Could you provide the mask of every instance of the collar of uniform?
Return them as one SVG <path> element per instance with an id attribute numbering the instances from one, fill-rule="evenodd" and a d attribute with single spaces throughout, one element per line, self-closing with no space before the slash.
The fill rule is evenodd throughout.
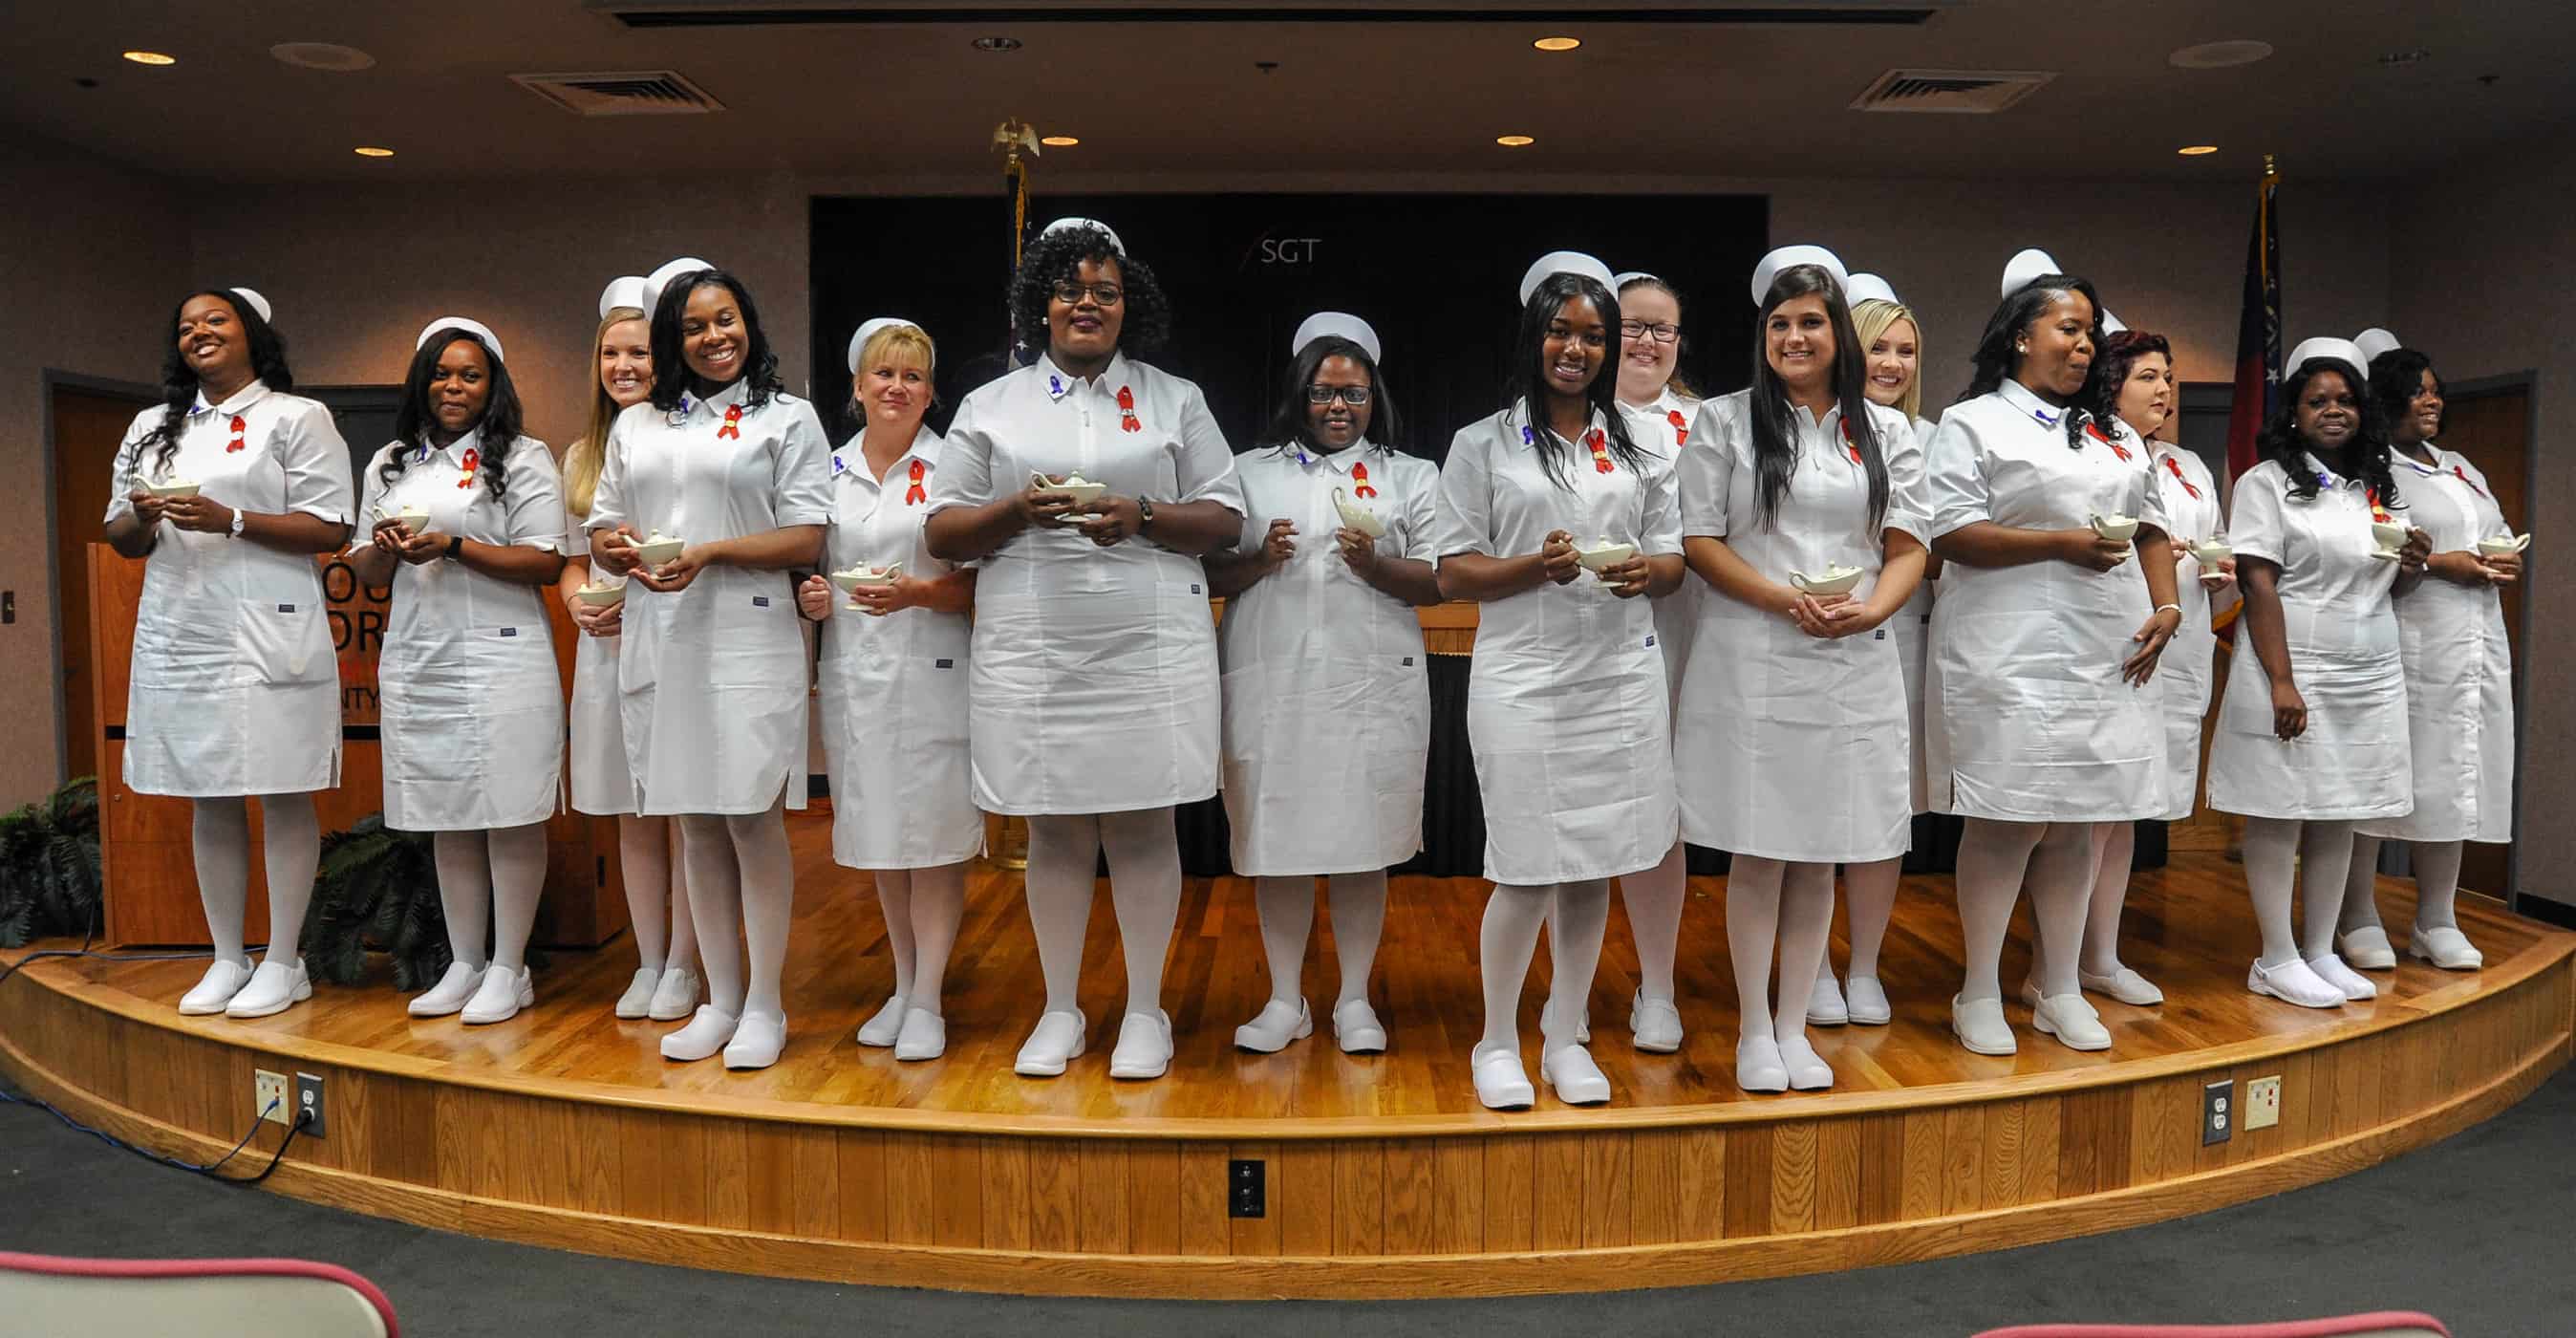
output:
<path id="1" fill-rule="evenodd" d="M 2052 406 L 2026 386 L 2010 378 L 2005 378 L 1998 392 L 2017 412 L 2044 427 L 2054 428 L 2062 425 L 2070 406 Z"/>
<path id="2" fill-rule="evenodd" d="M 1521 407 L 1526 418 L 1522 430 L 1524 444 L 1535 446 L 1535 434 L 1543 430 L 1554 436 L 1553 425 L 1545 425 L 1534 415 L 1528 413 L 1528 407 L 1525 401 Z M 1606 428 L 1606 415 L 1596 407 L 1591 410 L 1583 435 L 1588 436 L 1593 430 Z M 1568 444 L 1580 446 L 1580 441 Z"/>
<path id="3" fill-rule="evenodd" d="M 1838 400 L 1829 405 L 1823 418 L 1816 418 L 1801 406 L 1791 402 L 1785 402 L 1793 422 L 1813 427 L 1820 431 L 1830 432 L 1832 426 L 1840 421 L 1843 408 Z"/>
<path id="4" fill-rule="evenodd" d="M 1060 402 L 1085 382 L 1084 378 L 1066 372 L 1053 362 L 1051 350 L 1040 355 L 1032 370 L 1044 383 L 1051 400 Z M 1115 387 L 1129 384 L 1130 371 L 1122 350 L 1114 353 L 1106 368 L 1090 382 L 1104 393 L 1114 394 Z"/>
<path id="5" fill-rule="evenodd" d="M 2436 441 L 2428 439 L 2421 443 L 2433 455 L 2433 463 L 2428 465 L 2414 459 L 2392 443 L 2390 450 L 2392 463 L 2405 466 L 2422 475 L 2433 475 L 2451 472 L 2443 450 Z"/>
<path id="6" fill-rule="evenodd" d="M 413 459 L 417 462 L 426 460 L 434 454 L 455 457 L 461 448 L 472 444 L 479 440 L 479 433 L 467 433 L 445 447 L 439 446 L 426 436 L 414 443 Z"/>
<path id="7" fill-rule="evenodd" d="M 2359 488 L 2365 486 L 2362 480 L 2344 478 L 2323 464 L 2321 460 L 2311 452 L 2303 450 L 2301 456 L 2302 464 L 2319 482 L 2321 487 L 2332 489 Z"/>
<path id="8" fill-rule="evenodd" d="M 263 381 L 256 378 L 219 405 L 209 404 L 201 387 L 190 411 L 191 418 L 211 411 L 237 416 L 269 392 Z"/>
<path id="9" fill-rule="evenodd" d="M 863 450 L 863 434 L 854 436 L 831 456 L 831 473 L 837 476 L 845 473 L 873 485 L 879 483 L 878 479 L 869 477 Z M 925 425 L 917 427 L 914 435 L 903 454 L 889 465 L 889 477 L 909 460 L 918 460 L 931 469 L 937 468 L 941 442 Z"/>
<path id="10" fill-rule="evenodd" d="M 2146 440 L 2152 462 L 2160 464 L 2169 459 L 2179 459 L 2187 457 L 2197 459 L 2196 455 L 2173 443 L 2160 440 Z"/>

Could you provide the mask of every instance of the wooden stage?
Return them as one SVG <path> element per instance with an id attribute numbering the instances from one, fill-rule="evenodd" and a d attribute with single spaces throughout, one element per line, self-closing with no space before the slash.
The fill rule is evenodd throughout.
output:
<path id="1" fill-rule="evenodd" d="M 2489 961 L 2480 974 L 2401 966 L 2374 1003 L 2312 1013 L 2243 990 L 2255 938 L 2236 866 L 2200 853 L 2136 880 L 2126 959 L 2169 993 L 2153 1011 L 2097 1000 L 2116 1046 L 2087 1056 L 2034 1033 L 2016 1002 L 2017 1058 L 1971 1056 L 1947 1031 L 1959 932 L 1946 878 L 1909 878 L 1883 961 L 1895 1024 L 1812 1031 L 1839 1080 L 1833 1092 L 1748 1098 L 1732 1085 L 1735 1008 L 1722 928 L 1722 880 L 1694 879 L 1679 981 L 1688 1043 L 1670 1057 L 1634 1053 L 1624 1023 L 1636 967 L 1616 913 L 1592 1003 L 1596 1056 L 1616 1089 L 1612 1106 L 1494 1114 L 1476 1106 L 1465 1060 L 1480 1030 L 1475 948 L 1484 885 L 1473 880 L 1397 879 L 1372 994 L 1391 1034 L 1386 1055 L 1343 1057 L 1324 1023 L 1336 975 L 1323 931 L 1308 958 L 1319 1032 L 1276 1057 L 1236 1053 L 1230 1035 L 1267 997 L 1250 889 L 1240 878 L 1190 883 L 1166 983 L 1179 1051 L 1167 1078 L 1137 1085 L 1105 1076 L 1124 990 L 1105 885 L 1095 910 L 1085 977 L 1090 1053 L 1054 1081 L 1015 1078 L 1008 1064 L 1038 1011 L 1037 968 L 1014 874 L 978 867 L 950 984 L 948 1056 L 909 1066 L 850 1037 L 892 983 L 882 927 L 864 877 L 829 864 L 827 814 L 790 815 L 801 875 L 798 935 L 789 965 L 790 1047 L 775 1069 L 748 1075 L 659 1059 L 661 1024 L 615 1021 L 609 1009 L 634 967 L 628 946 L 554 955 L 533 1010 L 495 1028 L 409 1019 L 392 988 L 320 989 L 312 1003 L 259 1022 L 180 1018 L 173 1006 L 201 964 L 42 960 L 0 988 L 0 1070 L 79 1117 L 172 1155 L 218 1156 L 249 1127 L 254 1067 L 324 1076 L 328 1137 L 298 1143 L 269 1185 L 291 1195 L 458 1231 L 659 1262 L 833 1280 L 1015 1292 L 1223 1297 L 1456 1295 L 1629 1288 L 1858 1267 L 2062 1238 L 2170 1218 L 2340 1175 L 2479 1122 L 2569 1061 L 2576 938 L 2464 897 L 2463 922 Z M 2281 1123 L 2204 1147 L 2199 1122 L 2204 1082 L 2281 1077 Z M 1229 1164 L 1259 1162 L 1263 1216 L 1229 1217 Z M 2406 924 L 2412 888 L 2390 881 L 2381 897 L 2391 925 Z M 2016 986 L 2026 961 L 2026 912 L 2004 966 Z M 1537 987 L 1522 1020 L 1535 1073 Z"/>

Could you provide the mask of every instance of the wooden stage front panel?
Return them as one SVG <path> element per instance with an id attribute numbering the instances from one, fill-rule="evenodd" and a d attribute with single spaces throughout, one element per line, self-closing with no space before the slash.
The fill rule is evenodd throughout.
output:
<path id="1" fill-rule="evenodd" d="M 1717 879 L 1694 880 L 1679 970 L 1688 1043 L 1671 1057 L 1635 1054 L 1623 1025 L 1636 966 L 1617 915 L 1593 1002 L 1596 1056 L 1616 1087 L 1616 1105 L 1497 1115 L 1475 1106 L 1465 1060 L 1480 1031 L 1474 947 L 1484 885 L 1471 880 L 1397 879 L 1372 992 L 1393 1042 L 1385 1056 L 1341 1056 L 1327 1026 L 1276 1057 L 1234 1052 L 1229 1037 L 1268 991 L 1248 883 L 1192 881 L 1167 976 L 1179 1055 L 1165 1080 L 1116 1084 L 1105 1073 L 1123 991 L 1108 896 L 1096 907 L 1083 990 L 1092 1049 L 1060 1080 L 1020 1080 L 1008 1066 L 1040 1003 L 1017 875 L 978 870 L 950 982 L 948 1057 L 907 1066 L 850 1038 L 892 983 L 881 923 L 863 877 L 830 866 L 825 815 L 790 816 L 803 881 L 787 984 L 792 1042 L 778 1067 L 748 1076 L 658 1059 L 660 1024 L 617 1022 L 609 1010 L 634 965 L 624 946 L 557 957 L 529 1014 L 495 1028 L 410 1019 L 390 989 L 321 989 L 312 1003 L 260 1022 L 180 1018 L 172 1006 L 199 964 L 39 961 L 1 991 L 0 1065 L 36 1093 L 122 1135 L 176 1155 L 220 1155 L 249 1125 L 252 1068 L 299 1069 L 326 1077 L 329 1137 L 299 1144 L 271 1184 L 289 1194 L 460 1231 L 663 1262 L 833 1280 L 1045 1293 L 1392 1296 L 1626 1288 L 1846 1268 L 2062 1238 L 2181 1215 L 2345 1173 L 2474 1123 L 2517 1099 L 2569 1059 L 2576 940 L 2473 899 L 2462 915 L 2491 965 L 2472 975 L 2403 966 L 2374 1003 L 2315 1013 L 2244 992 L 2255 939 L 2235 866 L 2199 854 L 2137 879 L 2127 960 L 2169 992 L 2158 1010 L 2098 1002 L 2117 1042 L 2109 1054 L 2080 1055 L 2034 1033 L 2017 1003 L 2018 1057 L 1970 1056 L 1947 1033 L 1958 937 L 1946 879 L 1909 879 L 1884 959 L 1895 1024 L 1812 1031 L 1839 1084 L 1830 1094 L 1746 1097 L 1731 1083 L 1735 1017 Z M 2204 1147 L 2198 1124 L 2205 1081 L 2282 1078 L 2282 1123 Z M 1259 1219 L 1228 1215 L 1229 1163 L 1259 1161 L 1268 1202 Z M 1310 999 L 1334 994 L 1329 934 L 1319 930 L 1307 972 Z M 2409 888 L 2382 890 L 2391 924 L 2407 922 Z M 1541 956 L 1522 1026 L 1533 1047 Z M 2027 937 L 2017 932 L 2005 979 L 2018 983 Z"/>

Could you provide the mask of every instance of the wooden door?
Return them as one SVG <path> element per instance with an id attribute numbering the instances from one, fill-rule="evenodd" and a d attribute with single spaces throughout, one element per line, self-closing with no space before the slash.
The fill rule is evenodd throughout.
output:
<path id="1" fill-rule="evenodd" d="M 2447 401 L 2439 445 L 2462 454 L 2485 475 L 2507 524 L 2518 534 L 2525 531 L 2527 521 L 2526 496 L 2529 473 L 2529 386 L 2516 384 L 2489 391 L 2460 391 Z M 2511 846 L 2471 843 L 2464 848 L 2461 886 L 2503 897 L 2510 891 Z M 2524 596 L 2520 584 L 2503 588 L 2503 614 L 2515 665 L 2523 664 L 2522 617 Z M 2528 709 L 2517 674 L 2514 703 L 2518 722 Z"/>
<path id="2" fill-rule="evenodd" d="M 59 624 L 57 689 L 65 723 L 65 777 L 98 775 L 97 721 L 93 705 L 93 660 L 89 652 L 88 545 L 100 538 L 101 520 L 113 492 L 112 462 L 136 411 L 151 402 L 146 397 L 57 384 L 51 388 L 54 576 L 53 605 Z"/>

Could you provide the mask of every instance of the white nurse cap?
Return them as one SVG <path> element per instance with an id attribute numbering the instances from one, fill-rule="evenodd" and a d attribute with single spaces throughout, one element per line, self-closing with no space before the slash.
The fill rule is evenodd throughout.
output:
<path id="1" fill-rule="evenodd" d="M 651 308 L 646 299 L 647 278 L 641 276 L 623 276 L 611 281 L 602 291 L 599 301 L 599 317 L 604 320 L 610 312 L 621 307 L 649 312 Z"/>
<path id="2" fill-rule="evenodd" d="M 848 371 L 854 374 L 858 371 L 863 351 L 868 341 L 881 330 L 898 327 L 908 327 L 921 332 L 925 341 L 933 344 L 933 361 L 935 367 L 935 343 L 916 322 L 901 318 L 880 316 L 864 322 L 853 335 L 847 347 L 846 359 Z"/>
<path id="3" fill-rule="evenodd" d="M 656 310 L 663 294 L 668 285 L 683 275 L 718 268 L 710 262 L 694 257 L 683 257 L 668 262 L 657 268 L 645 278 L 642 292 L 643 304 L 640 309 L 650 313 Z"/>
<path id="4" fill-rule="evenodd" d="M 1545 254 L 1532 264 L 1525 273 L 1519 285 L 1519 301 L 1525 305 L 1540 284 L 1557 274 L 1566 273 L 1592 279 L 1614 294 L 1618 288 L 1613 274 L 1604 263 L 1589 254 L 1570 250 L 1561 250 Z"/>
<path id="5" fill-rule="evenodd" d="M 416 350 L 426 345 L 432 336 L 443 330 L 458 330 L 474 336 L 487 348 L 496 361 L 505 360 L 502 346 L 496 335 L 482 322 L 459 316 L 443 316 L 435 319 L 423 328 L 415 342 Z"/>
<path id="6" fill-rule="evenodd" d="M 1106 236 L 1113 254 L 1124 258 L 1126 253 L 1123 243 L 1116 232 L 1106 224 L 1094 219 L 1076 216 L 1068 216 L 1049 223 L 1041 230 L 1039 237 L 1044 237 L 1081 228 L 1095 229 Z"/>
<path id="7" fill-rule="evenodd" d="M 2003 273 L 2000 288 L 2000 297 L 2007 299 L 2033 285 L 2039 279 L 2048 275 L 2067 273 L 2046 251 L 2035 248 L 2027 248 L 2015 254 L 2008 262 Z M 2105 307 L 2098 307 L 2099 322 L 2106 334 L 2117 333 L 2127 328 Z"/>
<path id="8" fill-rule="evenodd" d="M 1380 338 L 1369 323 L 1356 315 L 1335 311 L 1324 311 L 1312 314 L 1299 325 L 1292 336 L 1291 345 L 1292 358 L 1318 338 L 1337 336 L 1358 345 L 1374 364 L 1381 360 Z"/>
<path id="9" fill-rule="evenodd" d="M 2363 359 L 2360 365 L 2366 370 L 2369 362 L 2383 354 L 2402 347 L 2402 341 L 2392 332 L 2380 327 L 2372 327 L 2355 336 L 2352 342 Z"/>
<path id="10" fill-rule="evenodd" d="M 2106 335 L 2116 334 L 2125 331 L 2128 327 L 2109 311 L 2105 309 L 2100 312 L 2102 327 Z"/>
<path id="11" fill-rule="evenodd" d="M 2316 358 L 2337 358 L 2347 361 L 2367 381 L 2368 360 L 2354 341 L 2331 337 L 2315 337 L 2302 342 L 2293 349 L 2284 364 L 2284 377 L 2294 375 L 2309 361 Z"/>
<path id="12" fill-rule="evenodd" d="M 1794 245 L 1775 249 L 1764 256 L 1754 270 L 1751 281 L 1752 302 L 1758 307 L 1764 302 L 1779 274 L 1786 269 L 1803 265 L 1813 265 L 1826 270 L 1840 286 L 1848 283 L 1849 273 L 1843 262 L 1827 248 L 1810 245 Z"/>
<path id="13" fill-rule="evenodd" d="M 271 304 L 263 295 L 247 287 L 235 286 L 227 290 L 254 309 L 264 322 L 273 320 Z"/>
<path id="14" fill-rule="evenodd" d="M 1641 281 L 1663 282 L 1658 275 L 1641 271 L 1626 271 L 1615 274 L 1611 285 L 1613 292 L 1623 291 L 1630 283 Z"/>
<path id="15" fill-rule="evenodd" d="M 1903 305 L 1891 285 L 1882 277 L 1873 273 L 1864 272 L 1851 275 L 1844 284 L 1846 300 L 1853 305 L 1873 299 L 1895 305 Z"/>

